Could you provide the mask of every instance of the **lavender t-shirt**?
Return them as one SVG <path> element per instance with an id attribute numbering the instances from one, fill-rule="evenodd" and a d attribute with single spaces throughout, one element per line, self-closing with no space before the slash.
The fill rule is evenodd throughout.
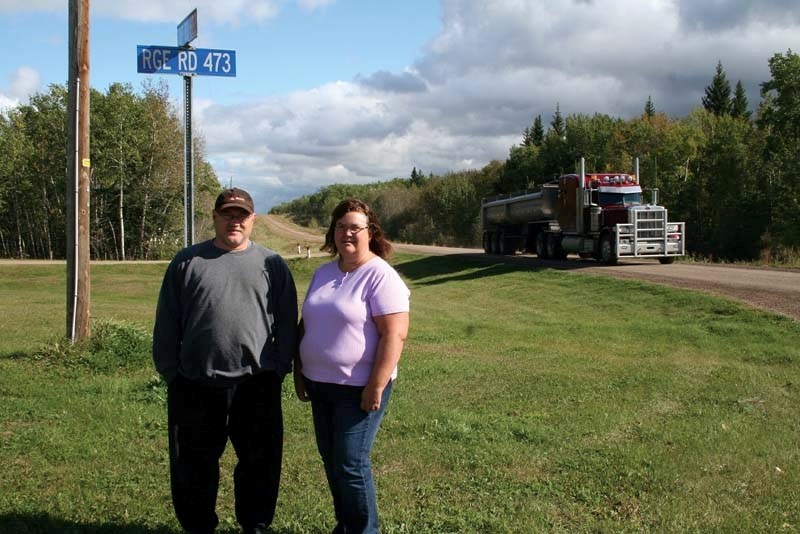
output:
<path id="1" fill-rule="evenodd" d="M 314 381 L 357 386 L 362 386 L 367 384 L 374 361 L 380 333 L 371 317 L 409 311 L 410 291 L 398 274 L 386 261 L 376 256 L 350 273 L 341 272 L 336 261 L 321 265 L 313 275 L 302 309 L 305 334 L 300 345 L 300 352 L 303 375 Z M 397 373 L 396 367 L 391 375 L 394 380 Z"/>

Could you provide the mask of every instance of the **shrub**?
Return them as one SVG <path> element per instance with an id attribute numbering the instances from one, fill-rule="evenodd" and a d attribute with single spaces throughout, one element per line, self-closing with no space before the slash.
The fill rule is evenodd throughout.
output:
<path id="1" fill-rule="evenodd" d="M 78 366 L 103 373 L 108 373 L 123 369 L 137 368 L 149 364 L 151 360 L 152 336 L 139 326 L 123 321 L 108 319 L 103 319 L 93 322 L 90 338 L 74 344 L 64 338 L 59 338 L 38 349 L 33 355 L 34 359 L 50 364 L 61 365 L 69 367 Z"/>

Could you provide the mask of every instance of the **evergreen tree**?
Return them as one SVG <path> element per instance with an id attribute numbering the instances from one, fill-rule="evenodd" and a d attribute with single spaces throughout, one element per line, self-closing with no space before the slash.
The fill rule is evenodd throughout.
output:
<path id="1" fill-rule="evenodd" d="M 565 122 L 560 111 L 560 106 L 557 102 L 557 107 L 554 115 L 550 125 L 553 132 L 558 138 L 563 139 L 565 138 L 566 134 Z"/>
<path id="2" fill-rule="evenodd" d="M 750 260 L 758 258 L 761 238 L 766 228 L 766 217 L 767 213 L 763 183 L 758 167 L 759 152 L 753 142 L 759 138 L 753 134 L 750 124 L 730 116 L 717 117 L 709 116 L 703 122 L 705 140 L 699 155 L 703 165 L 697 174 L 699 180 L 712 195 L 705 196 L 700 220 L 705 223 L 703 230 L 704 242 L 697 242 L 699 251 L 716 258 L 736 260 Z"/>
<path id="3" fill-rule="evenodd" d="M 705 95 L 702 99 L 702 103 L 705 109 L 717 116 L 727 115 L 731 113 L 731 88 L 723 68 L 721 61 L 719 61 L 716 68 L 716 72 L 712 80 L 711 85 L 705 88 Z"/>
<path id="4" fill-rule="evenodd" d="M 733 99 L 731 103 L 731 114 L 733 117 L 749 119 L 751 114 L 748 110 L 748 102 L 742 82 L 738 80 L 736 86 Z"/>
<path id="5" fill-rule="evenodd" d="M 544 130 L 541 116 L 540 114 L 535 117 L 533 126 L 530 132 L 531 139 L 531 143 L 535 146 L 541 146 L 543 142 L 544 138 Z"/>
<path id="6" fill-rule="evenodd" d="M 651 119 L 655 116 L 656 111 L 651 97 L 649 94 L 644 110 L 644 115 L 646 118 Z"/>
<path id="7" fill-rule="evenodd" d="M 422 170 L 417 171 L 416 167 L 413 167 L 411 175 L 411 184 L 415 186 L 421 186 L 425 180 L 425 176 Z"/>
<path id="8" fill-rule="evenodd" d="M 523 132 L 523 140 L 522 145 L 525 146 L 530 146 L 532 142 L 531 135 L 531 130 L 527 127 L 526 127 Z"/>

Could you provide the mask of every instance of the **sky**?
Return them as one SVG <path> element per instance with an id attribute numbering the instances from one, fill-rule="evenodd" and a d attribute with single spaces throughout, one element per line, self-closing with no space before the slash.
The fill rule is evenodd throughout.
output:
<path id="1" fill-rule="evenodd" d="M 778 53 L 800 50 L 800 2 L 796 0 L 172 0 L 90 0 L 90 78 L 92 87 L 103 92 L 114 82 L 129 83 L 138 91 L 145 81 L 166 81 L 177 110 L 183 107 L 182 76 L 136 73 L 136 45 L 177 46 L 177 24 L 196 7 L 199 31 L 193 47 L 236 51 L 236 77 L 196 76 L 193 81 L 193 131 L 205 139 L 207 157 L 223 185 L 241 186 L 253 195 L 258 213 L 334 183 L 365 183 L 410 176 L 412 168 L 436 175 L 481 168 L 493 160 L 504 161 L 538 114 L 547 126 L 557 106 L 563 115 L 604 113 L 625 119 L 641 114 L 649 97 L 658 111 L 680 118 L 698 106 L 720 60 L 732 86 L 741 79 L 752 109 L 759 105 L 759 85 L 770 78 L 768 59 Z M 26 103 L 30 95 L 67 82 L 68 2 L 64 0 L 0 0 L 0 109 Z"/>

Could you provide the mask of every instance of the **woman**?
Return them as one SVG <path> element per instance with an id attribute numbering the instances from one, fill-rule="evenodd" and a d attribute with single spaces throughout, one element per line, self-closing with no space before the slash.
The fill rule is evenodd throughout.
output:
<path id="1" fill-rule="evenodd" d="M 334 210 L 323 248 L 337 258 L 319 267 L 314 273 L 302 308 L 301 341 L 294 371 L 296 393 L 301 401 L 311 401 L 317 447 L 322 457 L 333 500 L 337 524 L 333 533 L 378 533 L 378 513 L 370 459 L 371 448 L 389 399 L 409 325 L 409 290 L 395 270 L 385 260 L 391 255 L 391 245 L 385 240 L 377 218 L 368 205 L 359 200 L 351 199 L 339 204 Z"/>

